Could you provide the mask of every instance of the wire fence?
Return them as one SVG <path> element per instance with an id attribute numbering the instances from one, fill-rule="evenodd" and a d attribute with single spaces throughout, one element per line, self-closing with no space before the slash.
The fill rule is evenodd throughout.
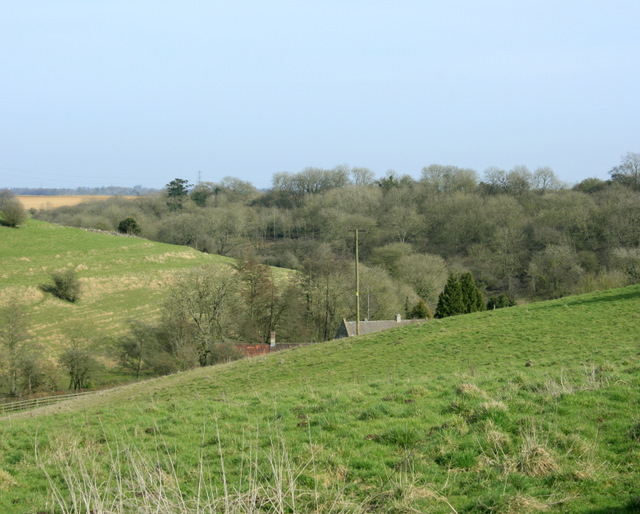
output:
<path id="1" fill-rule="evenodd" d="M 8 413 L 31 409 L 54 404 L 63 401 L 88 395 L 94 394 L 98 391 L 89 391 L 87 392 L 82 392 L 51 396 L 4 403 L 0 403 L 0 416 Z"/>

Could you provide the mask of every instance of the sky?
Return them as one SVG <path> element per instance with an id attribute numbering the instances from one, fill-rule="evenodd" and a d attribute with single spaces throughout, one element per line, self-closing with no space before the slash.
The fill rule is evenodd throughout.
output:
<path id="1" fill-rule="evenodd" d="M 590 177 L 605 178 L 626 152 L 640 152 L 640 2 L 633 0 L 325 0 L 321 2 L 298 0 L 207 0 L 24 0 L 0 5 L 0 187 L 52 187 L 143 186 L 160 188 L 176 177 L 213 182 L 230 175 L 267 189 L 275 172 L 296 173 L 309 166 L 327 168 L 344 165 L 370 168 L 380 178 L 389 170 L 419 178 L 422 168 L 435 163 L 476 169 L 480 174 L 488 167 L 549 166 L 569 185 Z"/>

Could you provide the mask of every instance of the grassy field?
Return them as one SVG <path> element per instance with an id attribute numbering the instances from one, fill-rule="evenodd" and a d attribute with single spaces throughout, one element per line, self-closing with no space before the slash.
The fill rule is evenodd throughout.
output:
<path id="1" fill-rule="evenodd" d="M 524 512 L 637 512 L 640 507 L 640 368 L 639 356 L 640 286 L 626 288 L 408 326 L 373 335 L 330 342 L 144 382 L 42 410 L 0 420 L 0 512 Z"/>
<path id="2" fill-rule="evenodd" d="M 26 304 L 29 310 L 34 340 L 43 345 L 46 353 L 52 355 L 67 344 L 70 337 L 88 337 L 96 341 L 105 336 L 114 336 L 125 329 L 127 320 L 132 318 L 148 320 L 156 315 L 163 299 L 169 292 L 172 279 L 176 272 L 200 265 L 213 263 L 225 266 L 233 262 L 231 259 L 205 254 L 190 248 L 151 242 L 144 239 L 96 233 L 28 219 L 27 225 L 17 229 L 0 226 L 0 307 L 14 301 Z M 72 304 L 43 293 L 37 286 L 51 282 L 50 272 L 75 269 L 82 285 L 82 297 L 77 303 Z"/>
<path id="3" fill-rule="evenodd" d="M 17 197 L 26 209 L 51 209 L 66 206 L 74 206 L 83 202 L 87 202 L 95 200 L 105 200 L 112 197 L 108 196 L 86 195 L 57 195 L 53 196 L 39 195 L 18 195 Z M 135 196 L 125 196 L 122 198 L 135 198 Z"/>

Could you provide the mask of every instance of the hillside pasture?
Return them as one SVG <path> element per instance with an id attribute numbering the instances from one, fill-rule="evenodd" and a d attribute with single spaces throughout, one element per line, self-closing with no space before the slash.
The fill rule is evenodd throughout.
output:
<path id="1" fill-rule="evenodd" d="M 64 227 L 30 219 L 20 230 L 0 226 L 0 307 L 12 302 L 24 303 L 30 314 L 33 341 L 43 346 L 46 355 L 54 356 L 74 338 L 83 338 L 97 343 L 104 338 L 116 336 L 124 331 L 129 319 L 151 320 L 155 318 L 165 297 L 170 291 L 173 278 L 180 271 L 202 265 L 230 266 L 233 261 L 227 258 L 201 253 L 191 248 L 158 243 L 139 238 L 97 233 L 75 228 Z M 69 270 L 75 270 L 80 281 L 82 290 L 80 301 L 72 304 L 65 302 L 41 291 L 39 285 L 51 282 L 50 272 Z"/>
<path id="2" fill-rule="evenodd" d="M 29 511 L 190 512 L 635 512 L 640 506 L 640 369 L 638 331 L 640 320 L 640 285 L 627 288 L 427 322 L 372 335 L 329 342 L 229 364 L 200 369 L 121 388 L 57 406 L 4 418 L 0 426 L 0 509 Z"/>

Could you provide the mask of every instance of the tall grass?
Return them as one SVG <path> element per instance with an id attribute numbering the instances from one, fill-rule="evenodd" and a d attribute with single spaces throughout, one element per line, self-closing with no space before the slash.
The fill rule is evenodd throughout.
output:
<path id="1" fill-rule="evenodd" d="M 220 471 L 211 470 L 203 451 L 193 472 L 197 483 L 196 488 L 183 484 L 177 471 L 176 461 L 180 457 L 158 436 L 153 454 L 144 454 L 133 444 L 117 441 L 109 445 L 106 458 L 96 460 L 95 447 L 82 447 L 74 437 L 58 443 L 55 450 L 44 454 L 37 452 L 38 465 L 47 478 L 50 494 L 47 507 L 63 514 L 74 514 L 79 512 L 110 513 L 222 513 L 229 514 L 263 512 L 283 513 L 302 512 L 352 513 L 365 512 L 367 501 L 354 502 L 344 495 L 344 483 L 327 488 L 314 481 L 312 485 L 302 484 L 300 478 L 303 473 L 314 466 L 313 444 L 307 459 L 297 464 L 289 453 L 283 434 L 275 433 L 267 451 L 261 450 L 255 441 L 249 441 L 242 455 L 239 474 L 232 479 L 226 475 L 224 451 L 216 425 Z M 206 438 L 206 429 L 202 430 L 202 443 Z"/>

